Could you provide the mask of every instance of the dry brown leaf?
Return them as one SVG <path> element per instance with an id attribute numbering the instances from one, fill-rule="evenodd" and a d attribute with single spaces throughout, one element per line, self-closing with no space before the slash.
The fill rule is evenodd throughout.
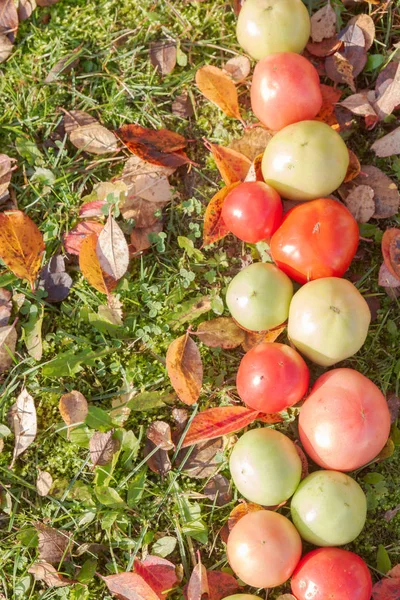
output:
<path id="1" fill-rule="evenodd" d="M 151 175 L 158 176 L 163 175 L 167 177 L 175 171 L 175 167 L 168 167 L 147 162 L 136 155 L 132 155 L 125 164 L 121 177 L 121 181 L 128 187 L 134 179 L 140 175 Z"/>
<path id="2" fill-rule="evenodd" d="M 40 581 L 44 583 L 49 587 L 64 587 L 76 583 L 75 580 L 68 579 L 59 574 L 56 569 L 52 565 L 47 562 L 43 561 L 36 561 L 28 570 L 29 573 L 33 574 L 36 581 Z"/>
<path id="3" fill-rule="evenodd" d="M 177 50 L 176 43 L 172 41 L 159 41 L 154 43 L 150 44 L 150 59 L 153 66 L 157 68 L 158 72 L 163 76 L 171 73 L 175 69 L 177 58 Z"/>
<path id="4" fill-rule="evenodd" d="M 36 7 L 37 5 L 36 0 L 19 0 L 18 7 L 18 17 L 20 22 L 21 22 L 29 18 Z"/>
<path id="5" fill-rule="evenodd" d="M 220 464 L 217 454 L 222 452 L 224 445 L 222 437 L 202 442 L 195 445 L 189 457 L 185 462 L 183 468 L 184 472 L 190 477 L 199 479 L 208 478 L 215 474 Z M 180 466 L 186 455 L 188 449 L 182 449 L 177 456 L 177 466 Z"/>
<path id="6" fill-rule="evenodd" d="M 12 159 L 8 155 L 4 154 L 0 154 L 0 197 L 4 195 L 7 191 L 11 180 L 12 170 L 13 170 L 12 165 Z"/>
<path id="7" fill-rule="evenodd" d="M 35 404 L 33 399 L 26 389 L 23 389 L 16 401 L 11 407 L 8 415 L 10 426 L 14 433 L 15 441 L 13 456 L 10 468 L 13 468 L 16 460 L 32 443 L 35 439 L 37 431 L 37 420 Z"/>
<path id="8" fill-rule="evenodd" d="M 120 600 L 159 600 L 159 597 L 140 575 L 130 572 L 124 572 L 104 577 L 101 578 L 107 586 L 110 592 Z"/>
<path id="9" fill-rule="evenodd" d="M 344 183 L 348 182 L 352 180 L 358 176 L 361 170 L 361 166 L 358 158 L 352 150 L 348 149 L 349 155 L 349 163 L 345 178 L 344 179 Z"/>
<path id="10" fill-rule="evenodd" d="M 243 343 L 245 336 L 245 332 L 236 324 L 232 318 L 228 317 L 220 317 L 211 320 L 202 322 L 195 333 L 199 338 L 201 342 L 210 347 L 220 347 L 224 349 L 233 349 Z"/>
<path id="11" fill-rule="evenodd" d="M 286 330 L 286 325 L 282 325 L 267 332 L 253 332 L 245 331 L 245 339 L 242 343 L 242 346 L 245 352 L 247 352 L 252 348 L 257 345 L 263 342 L 273 342 Z"/>
<path id="12" fill-rule="evenodd" d="M 342 41 L 338 39 L 337 35 L 335 35 L 330 38 L 326 38 L 320 42 L 314 42 L 310 39 L 306 47 L 307 51 L 312 55 L 318 57 L 326 57 L 334 53 L 340 49 L 342 45 Z"/>
<path id="13" fill-rule="evenodd" d="M 204 217 L 203 234 L 203 246 L 209 245 L 224 238 L 229 232 L 222 218 L 222 209 L 225 199 L 232 189 L 233 189 L 241 182 L 236 182 L 227 186 L 226 186 L 217 192 L 211 199 L 206 208 Z"/>
<path id="14" fill-rule="evenodd" d="M 49 493 L 53 484 L 53 479 L 50 473 L 46 471 L 41 471 L 39 468 L 38 472 L 38 476 L 36 482 L 36 489 L 39 496 L 47 496 Z"/>
<path id="15" fill-rule="evenodd" d="M 251 67 L 250 61 L 247 56 L 239 55 L 230 59 L 225 63 L 223 67 L 223 71 L 227 73 L 231 77 L 235 83 L 239 83 L 246 79 L 250 73 Z"/>
<path id="16" fill-rule="evenodd" d="M 120 208 L 122 216 L 126 219 L 134 219 L 136 227 L 149 227 L 157 221 L 158 217 L 155 213 L 161 210 L 172 198 L 172 189 L 166 176 L 154 174 L 138 175 L 135 179 L 128 181 L 125 177 L 124 181 L 128 187 L 128 192 L 124 202 Z"/>
<path id="17" fill-rule="evenodd" d="M 0 288 L 0 327 L 3 327 L 7 325 L 11 315 L 12 309 L 11 292 L 5 288 Z"/>
<path id="18" fill-rule="evenodd" d="M 339 39 L 343 42 L 344 46 L 341 52 L 343 55 L 353 67 L 353 76 L 355 77 L 361 73 L 367 61 L 367 53 L 365 48 L 366 40 L 362 29 L 356 24 L 348 24 L 341 32 L 339 35 Z"/>
<path id="19" fill-rule="evenodd" d="M 233 508 L 229 515 L 227 523 L 229 531 L 231 531 L 241 518 L 250 513 L 257 512 L 261 510 L 266 510 L 262 506 L 255 503 L 243 501 L 237 505 Z"/>
<path id="20" fill-rule="evenodd" d="M 88 413 L 88 404 L 84 395 L 78 391 L 74 390 L 61 396 L 59 403 L 59 410 L 63 420 L 68 427 L 68 439 L 69 437 L 69 433 L 73 426 L 84 422 Z"/>
<path id="21" fill-rule="evenodd" d="M 229 117 L 235 118 L 242 121 L 239 108 L 238 99 L 238 94 L 235 86 L 231 78 L 220 69 L 211 65 L 207 65 L 200 68 L 196 73 L 196 83 L 201 93 L 209 100 L 215 104 Z"/>
<path id="22" fill-rule="evenodd" d="M 186 119 L 192 116 L 194 112 L 192 101 L 190 96 L 188 92 L 184 91 L 181 95 L 176 96 L 172 104 L 172 113 L 177 116 L 181 118 Z"/>
<path id="23" fill-rule="evenodd" d="M 89 444 L 90 455 L 93 467 L 100 466 L 105 466 L 111 462 L 115 453 L 119 450 L 120 446 L 119 440 L 113 438 L 114 430 L 111 430 L 105 433 L 101 432 L 95 432 L 91 438 Z"/>
<path id="24" fill-rule="evenodd" d="M 357 25 L 363 32 L 365 40 L 365 49 L 368 50 L 370 49 L 374 41 L 375 37 L 375 24 L 373 20 L 369 15 L 363 13 L 353 17 L 349 20 L 348 25 Z"/>
<path id="25" fill-rule="evenodd" d="M 329 78 L 333 81 L 337 83 L 346 83 L 354 93 L 356 91 L 353 72 L 353 67 L 343 54 L 336 52 L 333 55 L 326 58 L 325 65 L 326 72 Z"/>
<path id="26" fill-rule="evenodd" d="M 254 161 L 256 157 L 263 153 L 266 147 L 273 136 L 273 133 L 262 127 L 254 127 L 246 129 L 241 138 L 233 140 L 229 145 L 229 147 L 247 157 L 250 161 Z"/>
<path id="27" fill-rule="evenodd" d="M 376 141 L 374 143 L 371 147 L 371 151 L 372 149 L 378 157 L 387 157 L 400 154 L 400 127 L 398 127 L 388 134 Z"/>
<path id="28" fill-rule="evenodd" d="M 62 532 L 38 522 L 34 524 L 34 525 L 38 533 L 39 544 L 38 542 L 39 558 L 42 560 L 51 564 L 55 564 L 60 562 L 68 557 L 71 545 L 70 534 Z"/>
<path id="29" fill-rule="evenodd" d="M 162 421 L 153 421 L 148 428 L 146 434 L 147 438 L 153 442 L 155 446 L 159 446 L 163 450 L 168 451 L 174 449 L 175 446 L 171 438 L 171 430 L 169 424 Z"/>
<path id="30" fill-rule="evenodd" d="M 65 125 L 65 130 L 69 135 L 71 143 L 77 148 L 93 154 L 100 155 L 117 151 L 118 147 L 117 139 L 114 133 L 103 126 L 95 119 L 83 111 L 77 110 L 65 111 L 64 123 Z"/>
<path id="31" fill-rule="evenodd" d="M 345 204 L 358 223 L 365 223 L 369 221 L 375 213 L 374 191 L 369 185 L 359 185 L 352 190 L 345 200 Z"/>
<path id="32" fill-rule="evenodd" d="M 96 248 L 96 253 L 99 260 L 100 266 L 103 271 L 114 279 L 119 280 L 127 271 L 129 264 L 129 249 L 124 234 L 114 218 L 110 214 L 104 227 L 98 236 Z"/>
<path id="33" fill-rule="evenodd" d="M 203 367 L 200 353 L 197 346 L 187 333 L 172 342 L 168 349 L 166 357 L 166 365 L 168 374 L 172 385 L 180 400 L 189 405 L 196 403 L 199 397 L 201 390 L 203 378 Z"/>
<path id="34" fill-rule="evenodd" d="M 355 185 L 365 185 L 369 186 L 374 190 L 375 212 L 372 218 L 389 218 L 395 215 L 399 211 L 400 199 L 399 193 L 395 183 L 377 167 L 370 165 L 361 165 L 361 172 L 354 180 L 347 184 L 344 184 L 338 189 L 344 201 Z"/>
<path id="35" fill-rule="evenodd" d="M 400 105 L 400 62 L 398 63 L 391 63 L 398 66 L 391 67 L 386 73 L 391 74 L 394 70 L 393 78 L 389 77 L 381 80 L 377 79 L 376 92 L 377 94 L 376 101 L 372 104 L 380 120 L 382 120 L 387 116 L 391 114 L 396 107 Z"/>
<path id="36" fill-rule="evenodd" d="M 41 265 L 43 253 L 45 248 L 43 237 L 41 233 L 33 221 L 24 213 L 18 210 L 14 210 L 0 213 L 0 257 L 7 266 L 17 277 L 28 280 L 33 290 L 36 278 Z"/>
<path id="37" fill-rule="evenodd" d="M 217 506 L 223 506 L 229 503 L 232 499 L 232 491 L 230 482 L 227 478 L 220 474 L 217 474 L 209 480 L 206 485 L 203 492 L 206 497 L 210 500 L 215 502 Z"/>
<path id="38" fill-rule="evenodd" d="M 19 22 L 18 17 L 17 9 L 14 0 L 1 0 L 0 5 L 0 33 L 8 35 L 11 41 L 14 41 L 15 35 L 17 31 Z"/>
<path id="39" fill-rule="evenodd" d="M 0 63 L 4 62 L 8 59 L 11 54 L 13 49 L 13 45 L 12 43 L 6 35 L 2 34 L 0 34 Z"/>
<path id="40" fill-rule="evenodd" d="M 339 103 L 339 105 L 351 111 L 351 113 L 365 117 L 365 121 L 367 129 L 372 129 L 378 121 L 378 117 L 373 107 L 369 101 L 369 96 L 370 92 L 368 90 L 364 90 L 352 95 L 347 98 L 343 101 Z"/>
<path id="41" fill-rule="evenodd" d="M 0 347 L 0 374 L 9 369 L 13 363 L 13 354 L 14 356 L 17 340 L 17 330 L 13 327 Z"/>
<path id="42" fill-rule="evenodd" d="M 133 247 L 135 252 L 141 252 L 151 247 L 152 243 L 149 238 L 149 235 L 153 233 L 157 234 L 163 231 L 163 225 L 161 221 L 155 221 L 157 222 L 148 227 L 139 228 L 137 227 L 132 230 L 130 237 L 131 243 Z"/>
<path id="43" fill-rule="evenodd" d="M 83 46 L 83 43 L 81 43 L 69 54 L 58 60 L 54 66 L 53 66 L 44 80 L 44 83 L 49 84 L 55 82 L 58 78 L 59 75 L 68 73 L 79 64 L 79 58 L 80 52 Z"/>
<path id="44" fill-rule="evenodd" d="M 94 288 L 100 292 L 109 295 L 112 290 L 116 287 L 117 282 L 113 277 L 102 271 L 96 250 L 97 246 L 98 235 L 94 233 L 88 236 L 83 240 L 79 256 L 79 265 L 83 275 Z"/>
<path id="45" fill-rule="evenodd" d="M 263 154 L 259 154 L 254 160 L 251 165 L 245 179 L 245 182 L 264 181 L 262 170 L 262 164 Z"/>
<path id="46" fill-rule="evenodd" d="M 205 141 L 205 146 L 212 154 L 225 185 L 229 185 L 236 182 L 244 181 L 248 173 L 252 163 L 247 157 L 231 148 L 218 145 Z"/>
<path id="47" fill-rule="evenodd" d="M 156 421 L 151 424 L 147 430 L 144 451 L 144 457 L 150 470 L 164 477 L 166 473 L 171 470 L 171 462 L 168 453 L 169 450 L 175 448 L 172 438 L 171 430 L 169 424 L 162 421 Z"/>
<path id="48" fill-rule="evenodd" d="M 337 21 L 336 14 L 329 1 L 326 5 L 317 11 L 311 18 L 311 37 L 314 42 L 320 42 L 324 39 L 333 37 L 336 33 L 336 23 Z"/>
<path id="49" fill-rule="evenodd" d="M 205 567 L 201 561 L 200 554 L 198 551 L 198 563 L 194 568 L 191 575 L 188 585 L 187 590 L 187 600 L 201 600 L 205 597 L 209 597 L 210 595 L 209 585 L 208 584 L 207 571 Z"/>

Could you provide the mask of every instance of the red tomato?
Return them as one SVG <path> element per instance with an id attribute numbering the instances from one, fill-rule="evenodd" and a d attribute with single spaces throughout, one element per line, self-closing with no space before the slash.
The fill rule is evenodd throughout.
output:
<path id="1" fill-rule="evenodd" d="M 324 374 L 317 380 L 301 410 L 299 420 L 299 432 L 304 449 L 314 462 L 326 469 L 349 471 L 359 468 L 375 458 L 385 445 L 390 432 L 390 414 L 385 397 L 375 384 L 362 374 L 352 369 L 341 368 L 332 370 Z"/>
<path id="2" fill-rule="evenodd" d="M 277 131 L 295 122 L 306 120 L 312 120 L 318 113 L 322 105 L 322 97 L 319 76 L 314 66 L 304 57 L 291 52 L 282 52 L 268 55 L 258 62 L 255 68 L 251 88 L 251 99 L 252 109 L 256 116 L 267 128 Z"/>
<path id="3" fill-rule="evenodd" d="M 305 555 L 299 563 L 292 577 L 291 586 L 292 592 L 298 600 L 371 600 L 372 582 L 370 573 L 366 564 L 357 554 L 341 549 L 328 547 L 314 550 Z"/>
<path id="4" fill-rule="evenodd" d="M 242 400 L 251 408 L 267 413 L 279 412 L 301 400 L 307 391 L 309 383 L 309 371 L 305 362 L 298 352 L 287 345 L 278 343 L 266 343 L 257 345 L 244 355 L 240 364 L 236 381 L 238 392 Z"/>
<path id="5" fill-rule="evenodd" d="M 227 544 L 227 554 L 230 565 L 238 577 L 248 585 L 259 588 L 264 587 L 273 587 L 283 584 L 291 576 L 301 557 L 302 545 L 300 536 L 292 523 L 285 517 L 272 511 L 263 510 L 246 514 L 233 528 L 229 536 Z"/>
<path id="6" fill-rule="evenodd" d="M 359 237 L 359 229 L 356 221 L 347 208 L 335 200 L 322 198 L 296 206 L 287 213 L 282 224 L 273 236 L 270 245 L 272 257 L 279 268 L 296 281 L 302 283 L 324 277 L 341 277 L 349 267 L 358 247 Z"/>
<path id="7" fill-rule="evenodd" d="M 283 211 L 281 200 L 279 194 L 271 187 L 263 182 L 244 182 L 236 187 L 229 193 L 225 199 L 222 210 L 222 218 L 229 230 L 240 239 L 249 243 L 255 243 L 262 240 L 269 239 L 281 224 Z"/>

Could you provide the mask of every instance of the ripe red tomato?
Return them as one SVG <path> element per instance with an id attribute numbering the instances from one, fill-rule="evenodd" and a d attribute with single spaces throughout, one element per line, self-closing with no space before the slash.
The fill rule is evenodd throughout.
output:
<path id="1" fill-rule="evenodd" d="M 324 277 L 342 277 L 347 270 L 357 250 L 359 239 L 359 229 L 356 221 L 348 209 L 337 201 L 326 198 L 322 198 L 299 205 L 290 210 L 285 217 L 282 224 L 272 237 L 270 245 L 271 254 L 277 266 L 293 279 L 300 283 Z"/>
<path id="2" fill-rule="evenodd" d="M 337 548 L 320 548 L 312 551 L 305 555 L 299 563 L 292 577 L 291 586 L 292 591 L 298 600 L 350 600 L 370 600 L 372 591 L 372 582 L 370 573 L 366 564 L 357 554 Z"/>
<path id="3" fill-rule="evenodd" d="M 390 414 L 385 397 L 376 385 L 366 377 L 354 369 L 340 368 L 325 373 L 317 380 L 301 410 L 299 420 L 299 432 L 304 449 L 314 462 L 326 469 L 349 471 L 359 468 L 375 458 L 385 445 L 390 432 Z"/>
<path id="4" fill-rule="evenodd" d="M 293 123 L 304 120 L 311 120 L 317 115 L 322 105 L 322 97 L 319 76 L 314 66 L 304 57 L 292 52 L 282 52 L 266 56 L 255 66 L 251 89 L 251 99 L 252 109 L 256 116 L 267 128 L 277 131 Z"/>
<path id="5" fill-rule="evenodd" d="M 271 187 L 263 182 L 244 182 L 236 187 L 229 193 L 225 199 L 222 210 L 222 218 L 229 230 L 240 239 L 249 243 L 255 243 L 259 241 L 269 239 L 281 224 L 283 211 L 281 200 L 279 194 Z"/>
<path id="6" fill-rule="evenodd" d="M 233 528 L 229 536 L 227 544 L 227 554 L 230 565 L 238 577 L 248 585 L 259 588 L 264 587 L 273 587 L 283 584 L 292 574 L 301 557 L 302 545 L 300 537 L 293 524 L 285 517 L 273 511 L 262 510 L 245 515 Z"/>
<path id="7" fill-rule="evenodd" d="M 309 383 L 309 371 L 305 362 L 298 352 L 287 345 L 278 343 L 262 343 L 252 348 L 242 359 L 238 371 L 236 380 L 238 392 L 242 400 L 251 408 L 267 413 L 279 412 L 301 400 L 307 391 Z"/>

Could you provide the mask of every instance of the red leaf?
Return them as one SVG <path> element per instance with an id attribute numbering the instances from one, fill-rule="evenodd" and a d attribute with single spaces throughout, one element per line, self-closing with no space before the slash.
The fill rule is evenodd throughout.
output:
<path id="1" fill-rule="evenodd" d="M 400 565 L 397 565 L 387 573 L 388 577 L 382 579 L 374 585 L 372 592 L 372 596 L 373 600 L 400 600 Z"/>
<path id="2" fill-rule="evenodd" d="M 79 217 L 82 218 L 95 217 L 99 216 L 100 217 L 105 215 L 102 211 L 102 207 L 105 206 L 106 202 L 105 200 L 97 200 L 95 201 L 87 202 L 83 204 L 80 208 L 79 213 Z"/>
<path id="3" fill-rule="evenodd" d="M 245 407 L 237 406 L 228 406 L 208 409 L 196 415 L 193 420 L 187 432 L 183 442 L 182 447 L 186 447 L 203 441 L 216 438 L 240 430 L 256 420 L 260 412 Z"/>
<path id="4" fill-rule="evenodd" d="M 175 565 L 166 559 L 155 556 L 148 555 L 144 561 L 135 560 L 134 567 L 134 571 L 143 578 L 146 582 L 156 593 L 159 597 L 162 600 L 167 596 L 169 590 L 170 590 L 178 583 L 178 579 L 176 575 Z"/>
<path id="5" fill-rule="evenodd" d="M 69 233 L 64 235 L 64 245 L 67 252 L 78 255 L 80 254 L 81 247 L 83 242 L 85 238 L 94 233 L 99 234 L 102 229 L 103 229 L 104 225 L 96 221 L 89 220 L 84 222 L 77 224 Z"/>
<path id="6" fill-rule="evenodd" d="M 385 265 L 392 275 L 398 279 L 400 278 L 400 228 L 389 228 L 384 233 L 381 246 Z"/>
<path id="7" fill-rule="evenodd" d="M 236 593 L 239 589 L 239 585 L 236 579 L 231 575 L 227 573 L 221 571 L 209 570 L 207 572 L 209 591 L 209 600 L 221 600 Z"/>
<path id="8" fill-rule="evenodd" d="M 222 218 L 221 213 L 223 204 L 226 197 L 232 189 L 234 189 L 240 182 L 236 182 L 218 191 L 212 198 L 207 206 L 204 217 L 203 240 L 203 246 L 206 246 L 215 242 L 225 237 L 229 232 Z"/>
<path id="9" fill-rule="evenodd" d="M 236 182 L 244 181 L 252 164 L 248 158 L 242 154 L 230 148 L 221 146 L 205 141 L 206 148 L 212 153 L 218 169 L 226 185 L 229 185 Z"/>
<path id="10" fill-rule="evenodd" d="M 283 422 L 283 419 L 279 413 L 272 413 L 270 414 L 260 413 L 256 420 L 258 420 L 264 423 L 268 424 L 272 424 L 279 423 Z"/>
<path id="11" fill-rule="evenodd" d="M 159 600 L 157 595 L 141 576 L 135 573 L 129 572 L 123 572 L 116 574 L 107 576 L 102 578 L 111 593 L 116 595 L 119 600 Z"/>

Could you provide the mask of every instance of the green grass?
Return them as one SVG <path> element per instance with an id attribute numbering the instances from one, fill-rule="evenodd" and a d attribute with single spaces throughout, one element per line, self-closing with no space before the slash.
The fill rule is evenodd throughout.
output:
<path id="1" fill-rule="evenodd" d="M 201 141 L 203 136 L 222 145 L 241 135 L 242 126 L 202 99 L 194 87 L 195 70 L 204 64 L 219 65 L 239 50 L 234 35 L 235 18 L 228 1 L 80 0 L 62 0 L 49 9 L 37 9 L 29 20 L 21 25 L 12 57 L 0 67 L 0 150 L 17 159 L 18 168 L 12 177 L 12 193 L 18 204 L 39 226 L 46 240 L 46 259 L 60 250 L 61 236 L 76 224 L 81 199 L 97 182 L 109 180 L 121 172 L 125 154 L 109 159 L 86 156 L 62 139 L 57 147 L 51 144 L 63 115 L 59 108 L 87 110 L 111 129 L 134 121 L 149 127 L 166 127 L 184 134 L 191 141 L 189 154 L 200 166 L 188 172 L 182 168 L 171 179 L 176 191 L 174 203 L 164 211 L 166 240 L 134 262 L 117 291 L 124 307 L 124 329 L 115 332 L 105 331 L 92 316 L 105 299 L 83 279 L 73 258 L 68 265 L 75 283 L 68 298 L 60 305 L 50 305 L 4 271 L 0 283 L 26 296 L 19 324 L 25 323 L 31 304 L 44 305 L 43 358 L 38 364 L 28 355 L 22 339 L 18 343 L 15 364 L 1 381 L 0 422 L 5 423 L 7 412 L 24 384 L 37 402 L 38 434 L 34 443 L 9 472 L 14 439 L 8 437 L 0 457 L 0 482 L 13 501 L 10 515 L 0 511 L 0 590 L 7 599 L 69 598 L 76 600 L 110 598 L 98 577 L 90 580 L 88 587 L 45 589 L 26 572 L 37 556 L 37 543 L 32 527 L 37 520 L 73 534 L 73 560 L 65 562 L 61 570 L 74 576 L 76 567 L 97 556 L 97 571 L 104 574 L 131 568 L 134 557 L 151 551 L 153 542 L 164 534 L 176 537 L 178 544 L 170 560 L 182 564 L 186 578 L 190 573 L 196 548 L 201 548 L 203 561 L 210 567 L 227 567 L 224 546 L 217 534 L 238 498 L 221 508 L 194 496 L 202 491 L 207 480 L 188 479 L 176 466 L 164 480 L 149 471 L 137 511 L 114 510 L 98 502 L 93 490 L 105 473 L 91 471 L 84 437 L 70 443 L 60 429 L 59 395 L 78 388 L 92 404 L 110 412 L 114 400 L 127 385 L 139 390 L 171 392 L 163 361 L 169 343 L 184 332 L 185 326 L 171 330 L 171 317 L 181 302 L 207 294 L 214 295 L 215 317 L 220 311 L 226 285 L 240 265 L 241 245 L 230 238 L 204 251 L 202 258 L 189 257 L 177 244 L 178 235 L 189 237 L 200 248 L 204 207 L 222 182 Z M 384 390 L 399 393 L 400 363 L 399 303 L 391 301 L 376 283 L 381 259 L 380 238 L 386 226 L 400 224 L 398 216 L 391 221 L 378 221 L 366 231 L 371 243 L 363 242 L 364 257 L 352 265 L 352 273 L 361 275 L 358 285 L 363 293 L 378 297 L 381 306 L 363 349 L 346 364 L 367 375 Z M 400 454 L 397 446 L 394 456 L 377 465 L 364 468 L 355 476 L 368 494 L 370 505 L 367 524 L 361 536 L 351 546 L 375 569 L 378 544 L 384 544 L 394 565 L 400 560 L 400 514 L 388 523 L 382 515 L 400 503 Z M 242 353 L 201 347 L 206 374 L 199 409 L 228 403 L 235 395 L 234 376 Z M 123 429 L 133 432 L 139 442 L 132 445 L 131 458 L 118 460 L 109 482 L 125 498 L 132 477 L 142 472 L 142 439 L 148 423 L 159 418 L 172 422 L 170 405 L 150 411 L 132 412 Z M 184 67 L 177 66 L 172 74 L 161 79 L 149 62 L 149 42 L 165 37 L 177 40 L 189 63 Z M 381 129 L 368 133 L 359 120 L 346 140 L 363 162 L 377 164 L 393 178 L 400 171 L 397 159 L 376 160 L 368 148 Z M 44 365 L 65 351 L 104 353 L 100 358 L 69 377 L 45 374 Z M 83 42 L 79 66 L 50 85 L 42 83 L 59 59 L 69 54 Z M 171 111 L 172 98 L 188 89 L 196 101 L 195 116 L 188 122 L 174 116 Z M 208 543 L 202 544 L 184 531 L 188 509 L 195 513 L 198 505 Z M 394 14 L 388 12 L 377 19 L 378 39 L 370 53 L 384 54 Z M 50 496 L 41 499 L 34 490 L 38 469 L 50 471 L 56 483 Z M 56 178 L 49 194 L 30 179 L 38 166 L 51 170 Z M 370 471 L 384 476 L 380 484 L 368 484 L 363 479 Z M 360 77 L 360 86 L 373 84 L 376 71 Z M 229 477 L 226 452 L 221 459 L 220 472 Z M 297 435 L 295 422 L 283 428 L 293 439 Z M 83 547 L 87 543 L 102 545 L 102 551 Z M 21 151 L 28 140 L 37 150 Z M 344 22 L 351 15 L 341 11 Z M 182 498 L 191 505 L 182 506 Z"/>

